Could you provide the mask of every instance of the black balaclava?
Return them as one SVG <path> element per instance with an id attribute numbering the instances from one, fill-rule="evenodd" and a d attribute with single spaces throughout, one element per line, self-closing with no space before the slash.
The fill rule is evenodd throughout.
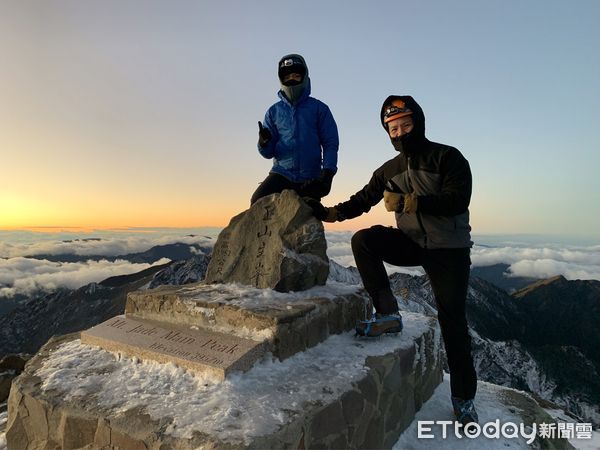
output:
<path id="1" fill-rule="evenodd" d="M 412 117 L 414 126 L 412 131 L 400 137 L 390 138 L 392 144 L 396 150 L 409 156 L 413 155 L 426 140 L 425 135 L 425 119 L 423 111 L 417 102 L 410 96 L 400 96 L 390 95 L 383 103 L 380 114 L 381 124 L 388 133 L 388 125 L 384 122 L 386 109 L 395 100 L 400 100 L 405 104 L 405 108 L 412 111 Z"/>
<path id="2" fill-rule="evenodd" d="M 304 58 L 298 54 L 290 54 L 281 58 L 278 64 L 278 74 L 281 85 L 281 90 L 289 101 L 294 104 L 300 99 L 308 83 L 308 69 Z M 302 80 L 298 82 L 291 81 L 284 84 L 282 80 L 284 76 L 291 73 L 298 73 L 302 76 Z"/>

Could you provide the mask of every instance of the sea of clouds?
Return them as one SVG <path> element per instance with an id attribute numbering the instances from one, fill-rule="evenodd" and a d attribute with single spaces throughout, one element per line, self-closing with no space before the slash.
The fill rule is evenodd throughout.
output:
<path id="1" fill-rule="evenodd" d="M 146 251 L 154 246 L 178 243 L 205 246 L 213 245 L 220 230 L 215 228 L 190 230 L 179 229 L 131 231 L 101 231 L 93 233 L 60 233 L 0 232 L 0 297 L 10 297 L 16 294 L 28 295 L 41 291 L 50 292 L 62 287 L 74 289 L 92 282 L 99 282 L 112 276 L 134 273 L 158 264 L 163 264 L 169 260 L 163 259 L 146 264 L 132 263 L 124 259 L 76 262 L 55 262 L 31 257 L 37 255 L 58 255 L 63 254 L 117 256 Z M 474 266 L 485 266 L 500 263 L 510 264 L 508 271 L 509 275 L 542 278 L 562 275 L 569 279 L 591 279 L 600 280 L 600 245 L 577 245 L 523 238 L 516 240 L 510 237 L 504 239 L 498 238 L 475 237 L 471 257 Z M 327 231 L 328 254 L 331 259 L 344 266 L 355 266 L 350 243 L 353 232 L 347 231 Z M 389 273 L 396 271 L 420 276 L 423 272 L 420 267 L 404 268 L 387 266 Z"/>
<path id="2" fill-rule="evenodd" d="M 514 276 L 540 278 L 547 278 L 558 275 L 562 275 L 568 279 L 589 279 L 600 280 L 600 245 L 579 245 L 555 242 L 549 239 L 542 240 L 537 237 L 523 237 L 517 240 L 512 237 L 503 238 L 481 236 L 474 238 L 475 243 L 471 252 L 471 258 L 473 266 L 487 266 L 501 263 L 509 265 L 508 276 Z M 355 265 L 350 242 L 353 232 L 327 232 L 328 250 L 329 257 L 344 266 Z M 413 274 L 423 274 L 422 268 L 399 268 L 387 265 L 388 272 L 399 272 Z"/>
<path id="3" fill-rule="evenodd" d="M 212 246 L 218 233 L 215 228 L 194 230 L 203 234 L 187 233 L 183 230 L 104 231 L 81 233 L 42 233 L 19 231 L 0 231 L 0 297 L 13 297 L 18 294 L 25 295 L 52 292 L 59 288 L 75 289 L 93 282 L 99 282 L 113 276 L 132 274 L 152 266 L 168 263 L 168 259 L 164 258 L 148 263 L 133 263 L 125 259 L 73 262 L 56 262 L 33 257 L 40 255 L 60 255 L 99 256 L 113 257 L 146 251 L 154 246 L 181 243 L 191 245 Z M 195 253 L 195 248 L 190 248 Z"/>
<path id="4" fill-rule="evenodd" d="M 143 263 L 134 263 L 124 260 L 109 261 L 105 260 L 96 261 L 92 260 L 74 263 L 66 262 L 54 262 L 21 257 L 15 257 L 6 259 L 0 259 L 0 297 L 13 297 L 17 294 L 30 295 L 40 292 L 52 292 L 59 288 L 65 288 L 76 289 L 89 283 L 101 281 L 110 277 L 135 273 L 155 265 L 167 264 L 171 260 L 162 258 L 151 264 Z"/>
<path id="5" fill-rule="evenodd" d="M 524 243 L 490 247 L 475 245 L 472 250 L 472 261 L 475 266 L 485 266 L 500 263 L 510 264 L 509 273 L 514 276 L 519 276 L 539 278 L 547 278 L 557 275 L 562 275 L 568 279 L 589 279 L 600 280 L 600 245 L 585 247 L 577 246 L 563 247 L 531 247 Z"/>
<path id="6" fill-rule="evenodd" d="M 218 234 L 219 229 L 213 228 L 203 228 L 194 230 L 160 229 L 154 231 L 147 229 L 140 231 L 110 231 L 61 233 L 14 231 L 0 231 L 0 258 L 10 258 L 22 256 L 51 255 L 71 254 L 83 256 L 97 255 L 108 256 L 118 256 L 133 253 L 143 252 L 154 246 L 177 243 L 206 245 L 210 245 Z"/>

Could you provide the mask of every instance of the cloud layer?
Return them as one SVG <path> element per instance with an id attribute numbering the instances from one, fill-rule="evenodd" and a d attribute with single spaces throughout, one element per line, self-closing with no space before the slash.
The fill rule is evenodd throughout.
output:
<path id="1" fill-rule="evenodd" d="M 518 276 L 540 278 L 547 278 L 558 275 L 562 275 L 569 280 L 580 279 L 591 279 L 600 280 L 600 246 L 583 247 L 573 246 L 552 247 L 546 246 L 534 247 L 519 243 L 514 243 L 497 247 L 473 246 L 471 258 L 474 266 L 485 266 L 500 263 L 510 264 L 508 271 L 511 276 Z"/>
<path id="2" fill-rule="evenodd" d="M 156 245 L 164 245 L 178 242 L 212 247 L 215 241 L 216 231 L 212 237 L 183 235 L 171 232 L 166 234 L 154 233 L 137 233 L 105 235 L 96 240 L 72 238 L 65 241 L 45 235 L 42 240 L 6 240 L 0 241 L 0 296 L 29 295 L 39 291 L 49 292 L 62 287 L 75 289 L 92 282 L 98 282 L 112 276 L 134 273 L 150 267 L 150 264 L 133 264 L 122 259 L 112 262 L 106 260 L 75 263 L 52 262 L 23 257 L 27 255 L 54 254 L 100 255 L 114 256 L 145 251 Z M 481 241 L 473 247 L 471 256 L 474 267 L 502 263 L 509 264 L 509 275 L 542 278 L 562 275 L 569 279 L 591 279 L 600 280 L 600 245 L 585 247 L 581 246 L 542 244 L 496 240 L 491 244 Z M 327 231 L 328 254 L 331 259 L 344 266 L 355 266 L 351 245 L 352 231 Z M 404 268 L 386 265 L 387 273 L 400 272 L 415 275 L 424 274 L 421 267 Z M 153 264 L 161 264 L 169 261 L 164 259 Z"/>
<path id="3" fill-rule="evenodd" d="M 514 276 L 541 278 L 547 278 L 558 275 L 562 275 L 571 280 L 576 279 L 591 279 L 600 280 L 600 245 L 583 247 L 570 245 L 536 244 L 511 240 L 503 242 L 496 241 L 488 246 L 484 241 L 472 248 L 471 257 L 473 266 L 486 266 L 500 263 L 509 264 L 508 274 Z M 356 266 L 350 244 L 352 233 L 348 232 L 326 231 L 329 257 L 344 266 Z M 388 272 L 400 272 L 412 274 L 423 274 L 422 268 L 400 268 L 386 265 Z"/>
<path id="4" fill-rule="evenodd" d="M 151 266 L 164 264 L 170 261 L 167 257 L 150 264 L 142 263 L 134 264 L 124 260 L 118 260 L 111 262 L 106 260 L 96 261 L 91 260 L 81 263 L 65 263 L 19 257 L 7 259 L 0 259 L 0 296 L 11 297 L 17 294 L 30 295 L 40 292 L 51 292 L 59 288 L 66 288 L 75 289 L 93 282 L 99 282 L 109 277 L 134 273 L 141 271 Z"/>
<path id="5" fill-rule="evenodd" d="M 198 244 L 202 246 L 213 245 L 215 239 L 205 236 L 183 236 L 179 234 L 138 233 L 115 233 L 115 236 L 106 236 L 105 232 L 100 238 L 76 238 L 63 240 L 51 239 L 44 234 L 37 239 L 33 236 L 21 242 L 14 240 L 8 234 L 0 235 L 0 258 L 10 258 L 22 256 L 49 255 L 72 254 L 84 256 L 94 255 L 111 256 L 117 256 L 146 251 L 154 246 L 171 244 L 175 243 Z"/>

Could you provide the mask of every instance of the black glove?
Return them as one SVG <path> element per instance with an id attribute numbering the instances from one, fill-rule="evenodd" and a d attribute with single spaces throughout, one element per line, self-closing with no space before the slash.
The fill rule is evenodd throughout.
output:
<path id="1" fill-rule="evenodd" d="M 323 206 L 319 201 L 309 197 L 303 197 L 303 199 L 307 204 L 313 211 L 313 215 L 319 220 L 327 222 L 335 222 L 339 220 L 339 215 L 337 209 L 333 207 L 328 208 Z"/>
<path id="2" fill-rule="evenodd" d="M 334 176 L 334 171 L 327 169 L 323 169 L 321 175 L 316 179 L 307 181 L 302 185 L 301 190 L 303 196 L 319 199 L 327 195 L 331 190 L 332 181 Z"/>
<path id="3" fill-rule="evenodd" d="M 264 127 L 263 126 L 261 122 L 262 121 L 258 121 L 259 131 L 259 137 L 258 144 L 260 147 L 264 147 L 268 144 L 272 137 L 272 135 L 269 129 Z"/>

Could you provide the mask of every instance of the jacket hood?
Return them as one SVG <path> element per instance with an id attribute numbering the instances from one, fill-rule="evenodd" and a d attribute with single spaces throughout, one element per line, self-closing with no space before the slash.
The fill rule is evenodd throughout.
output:
<path id="1" fill-rule="evenodd" d="M 281 89 L 290 104 L 297 104 L 306 97 L 305 94 L 306 89 L 309 84 L 309 75 L 308 68 L 304 59 L 300 54 L 288 54 L 281 58 L 278 63 L 278 75 L 281 85 Z M 283 77 L 290 73 L 298 73 L 302 75 L 302 80 L 300 84 L 288 86 L 283 84 Z"/>
<path id="2" fill-rule="evenodd" d="M 301 55 L 297 54 L 289 54 L 284 56 L 279 60 L 278 65 L 278 76 L 281 82 L 283 74 L 291 72 L 300 72 L 305 79 L 309 74 L 307 65 L 305 59 Z M 292 70 L 292 68 L 300 69 L 298 70 Z M 283 63 L 287 63 L 284 65 Z"/>
<path id="3" fill-rule="evenodd" d="M 409 108 L 412 112 L 412 116 L 414 127 L 411 132 L 420 137 L 425 137 L 425 117 L 422 109 L 418 103 L 414 100 L 412 96 L 406 96 L 390 95 L 382 104 L 380 115 L 381 123 L 387 133 L 387 127 L 384 123 L 384 112 L 386 107 L 394 100 L 400 100 L 404 102 L 407 108 Z"/>

